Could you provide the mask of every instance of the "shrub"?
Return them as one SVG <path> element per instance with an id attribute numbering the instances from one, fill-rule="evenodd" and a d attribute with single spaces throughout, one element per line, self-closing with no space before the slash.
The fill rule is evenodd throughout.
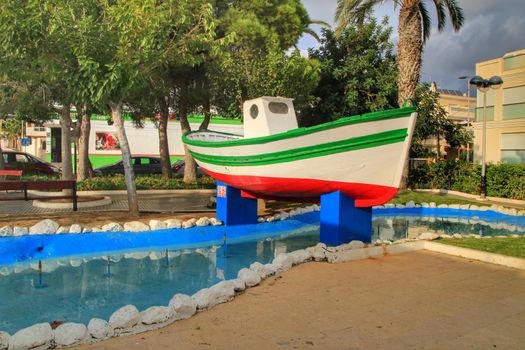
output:
<path id="1" fill-rule="evenodd" d="M 215 180 L 208 176 L 204 176 L 198 179 L 197 182 L 188 184 L 184 183 L 182 179 L 176 178 L 165 179 L 160 175 L 153 175 L 149 176 L 144 176 L 136 177 L 136 188 L 139 190 L 161 190 L 184 189 L 208 189 L 215 188 Z M 96 177 L 78 182 L 77 187 L 78 191 L 120 190 L 125 190 L 126 187 L 123 175 L 113 175 L 115 176 Z"/>
<path id="2" fill-rule="evenodd" d="M 481 174 L 481 165 L 468 164 L 460 161 L 446 161 L 420 166 L 416 169 L 412 170 L 409 176 L 409 186 L 412 188 L 424 188 L 447 189 L 474 194 L 480 194 Z M 519 164 L 489 164 L 486 169 L 487 183 L 487 196 L 499 197 L 515 199 L 525 199 L 525 165 Z"/>

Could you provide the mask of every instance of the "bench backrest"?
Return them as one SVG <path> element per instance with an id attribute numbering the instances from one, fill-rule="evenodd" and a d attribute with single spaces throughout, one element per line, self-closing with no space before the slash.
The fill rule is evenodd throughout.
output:
<path id="1" fill-rule="evenodd" d="M 0 176 L 22 176 L 23 171 L 21 170 L 0 170 Z"/>
<path id="2" fill-rule="evenodd" d="M 32 190 L 50 190 L 52 189 L 57 190 L 72 189 L 76 185 L 76 181 L 64 180 L 53 180 L 51 181 L 0 181 L 0 190 L 25 190 L 23 189 Z"/>

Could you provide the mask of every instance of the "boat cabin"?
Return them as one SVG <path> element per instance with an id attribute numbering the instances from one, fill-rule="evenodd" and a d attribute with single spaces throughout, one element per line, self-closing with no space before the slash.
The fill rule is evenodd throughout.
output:
<path id="1" fill-rule="evenodd" d="M 293 99 L 281 97 L 260 97 L 252 100 L 245 101 L 243 106 L 244 126 L 244 138 L 250 138 L 270 135 L 284 132 L 298 128 L 298 124 L 293 105 Z"/>

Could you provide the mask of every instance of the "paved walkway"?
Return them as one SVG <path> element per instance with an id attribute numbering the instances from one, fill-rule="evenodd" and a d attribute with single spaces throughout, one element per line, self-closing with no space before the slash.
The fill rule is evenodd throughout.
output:
<path id="1" fill-rule="evenodd" d="M 133 336 L 118 338 L 82 347 L 89 350 L 141 349 L 338 349 L 525 349 L 525 272 L 508 268 L 421 251 L 412 253 L 340 264 L 314 263 L 301 265 L 282 275 L 265 281 L 262 285 L 248 290 L 233 301 L 160 330 Z"/>
<path id="2" fill-rule="evenodd" d="M 206 207 L 211 194 L 201 193 L 189 193 L 191 194 L 149 195 L 139 195 L 139 207 L 141 211 L 148 212 L 196 212 L 209 211 L 210 209 Z M 67 212 L 73 210 L 55 209 L 47 209 L 34 207 L 31 201 L 19 200 L 21 201 L 0 201 L 0 214 L 39 214 L 48 213 Z M 104 206 L 100 206 L 91 208 L 79 209 L 79 211 L 128 211 L 127 198 L 125 195 L 112 196 L 112 204 Z M 20 194 L 10 194 L 7 195 L 20 197 Z M 4 192 L 1 196 L 7 196 Z"/>

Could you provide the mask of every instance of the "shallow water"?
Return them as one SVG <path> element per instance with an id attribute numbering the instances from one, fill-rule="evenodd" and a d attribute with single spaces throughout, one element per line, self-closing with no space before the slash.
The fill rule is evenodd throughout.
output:
<path id="1" fill-rule="evenodd" d="M 256 261 L 263 263 L 271 262 L 276 255 L 314 245 L 319 241 L 319 231 L 316 225 L 300 229 L 283 232 L 270 238 L 261 238 L 259 234 L 252 240 L 221 244 L 195 249 L 182 249 L 170 246 L 144 251 L 112 252 L 108 254 L 69 257 L 41 260 L 43 273 L 39 273 L 38 261 L 0 266 L 0 329 L 12 333 L 19 329 L 40 322 L 65 321 L 86 323 L 93 317 L 108 319 L 113 312 L 124 305 L 133 304 L 142 310 L 155 305 L 167 305 L 171 297 L 176 293 L 192 294 L 202 288 L 208 287 L 224 279 L 235 279 L 238 271 Z M 379 215 L 374 218 L 372 239 L 394 240 L 415 237 L 426 231 L 451 234 L 456 233 L 477 234 L 494 236 L 516 234 L 524 234 L 525 226 L 501 221 L 485 221 L 479 218 L 446 218 L 407 216 L 389 216 Z"/>

